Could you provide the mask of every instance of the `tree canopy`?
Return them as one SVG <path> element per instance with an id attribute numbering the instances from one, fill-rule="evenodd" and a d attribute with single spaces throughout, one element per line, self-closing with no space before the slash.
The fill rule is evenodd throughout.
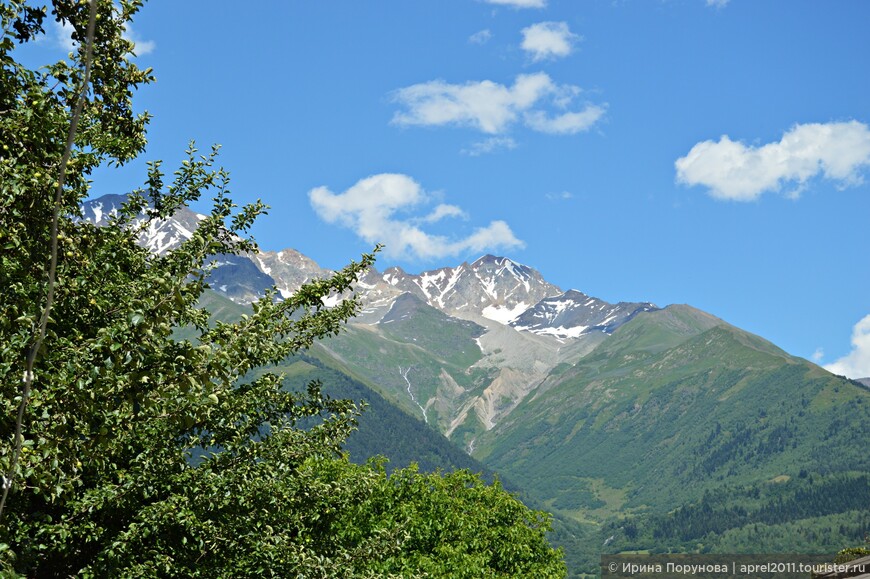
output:
<path id="1" fill-rule="evenodd" d="M 311 281 L 286 300 L 269 291 L 239 322 L 216 322 L 197 304 L 207 285 L 208 257 L 257 251 L 249 227 L 267 209 L 261 201 L 239 208 L 231 201 L 229 173 L 216 165 L 217 146 L 202 156 L 191 144 L 185 161 L 169 176 L 153 161 L 142 187 L 133 191 L 107 226 L 98 227 L 79 218 L 93 170 L 102 164 L 124 164 L 144 151 L 148 115 L 133 109 L 135 88 L 155 80 L 150 70 L 140 70 L 132 57 L 133 44 L 121 35 L 143 2 L 136 0 L 53 1 L 49 9 L 15 0 L 0 3 L 0 283 L 0 464 L 4 494 L 0 514 L 0 571 L 7 576 L 458 576 L 563 576 L 562 556 L 545 541 L 550 517 L 528 509 L 496 483 L 490 486 L 468 472 L 422 474 L 411 468 L 388 475 L 380 462 L 352 465 L 340 448 L 361 409 L 357 403 L 330 398 L 317 381 L 293 390 L 269 366 L 338 331 L 360 308 L 355 297 L 326 308 L 323 297 L 350 293 L 357 277 L 374 263 L 370 253 L 327 279 Z M 139 232 L 206 194 L 213 195 L 213 208 L 189 239 L 159 256 L 136 244 Z M 65 59 L 34 71 L 16 60 L 16 50 L 43 35 L 49 17 L 70 25 L 79 48 Z"/>

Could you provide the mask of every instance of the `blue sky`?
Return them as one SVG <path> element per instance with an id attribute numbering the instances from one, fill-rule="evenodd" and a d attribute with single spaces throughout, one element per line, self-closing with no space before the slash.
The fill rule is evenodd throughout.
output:
<path id="1" fill-rule="evenodd" d="M 168 169 L 179 161 L 190 138 L 203 147 L 222 143 L 222 164 L 232 172 L 234 197 L 239 203 L 261 198 L 273 208 L 254 231 L 263 249 L 296 248 L 326 267 L 336 268 L 382 241 L 388 244 L 378 268 L 399 265 L 411 272 L 457 264 L 485 253 L 503 254 L 537 269 L 551 282 L 611 301 L 630 300 L 691 304 L 768 339 L 792 353 L 829 365 L 848 355 L 834 370 L 855 377 L 870 375 L 870 280 L 867 236 L 870 231 L 870 80 L 868 73 L 870 3 L 859 0 L 833 2 L 788 0 L 347 0 L 240 3 L 221 0 L 148 2 L 131 28 L 142 66 L 153 66 L 158 82 L 140 91 L 138 105 L 154 114 L 146 159 L 163 158 Z M 143 180 L 142 162 L 96 176 L 94 195 L 128 190 Z"/>

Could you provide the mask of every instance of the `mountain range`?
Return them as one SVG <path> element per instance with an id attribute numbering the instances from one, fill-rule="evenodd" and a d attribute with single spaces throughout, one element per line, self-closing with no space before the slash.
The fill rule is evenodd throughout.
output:
<path id="1" fill-rule="evenodd" d="M 346 335 L 323 346 L 337 359 L 354 358 L 347 349 L 366 350 L 380 339 L 399 345 L 386 368 L 378 357 L 370 358 L 367 378 L 381 383 L 392 400 L 427 422 L 431 421 L 450 437 L 459 429 L 458 438 L 471 446 L 473 436 L 491 428 L 544 380 L 556 365 L 577 360 L 615 330 L 640 313 L 658 310 L 652 303 L 609 303 L 574 290 L 565 291 L 546 281 L 538 271 L 504 257 L 485 255 L 476 261 L 414 275 L 394 266 L 382 272 L 372 269 L 357 283 L 356 292 L 362 298 L 363 310 Z M 298 289 L 306 281 L 332 274 L 296 250 L 287 250 L 247 255 L 214 256 L 211 260 L 210 287 L 237 304 L 249 304 L 274 286 L 284 298 Z M 140 243 L 160 255 L 188 239 L 203 216 L 183 207 L 172 219 L 155 221 L 140 234 Z M 83 204 L 83 218 L 103 226 L 126 197 L 112 194 Z"/>
<path id="2" fill-rule="evenodd" d="M 556 514 L 555 541 L 563 546 L 573 573 L 594 572 L 601 551 L 825 552 L 856 544 L 870 531 L 870 461 L 865 447 L 870 437 L 870 386 L 834 375 L 708 313 L 686 305 L 657 306 L 651 303 L 614 303 L 551 284 L 536 270 L 505 257 L 486 255 L 472 262 L 411 275 L 397 267 L 368 271 L 355 286 L 364 308 L 340 336 L 316 343 L 303 359 L 287 360 L 289 375 L 328 375 L 325 381 L 353 384 L 353 393 L 369 392 L 382 410 L 394 426 L 405 420 L 421 423 L 417 452 L 446 460 L 433 466 L 482 465 L 507 477 L 531 503 Z M 306 281 L 332 273 L 293 249 L 248 255 L 213 257 L 208 300 L 211 311 L 240 312 L 273 285 L 286 298 Z M 158 253 L 169 251 L 191 235 L 201 217 L 184 208 L 174 218 L 153 224 L 140 236 L 140 243 Z M 82 217 L 102 225 L 124 196 L 108 196 L 84 203 Z M 390 437 L 388 431 L 361 424 L 358 440 Z M 458 446 L 476 462 L 469 463 L 443 449 L 444 442 Z M 363 453 L 387 447 L 370 442 L 360 444 Z M 327 306 L 343 298 L 332 295 Z"/>

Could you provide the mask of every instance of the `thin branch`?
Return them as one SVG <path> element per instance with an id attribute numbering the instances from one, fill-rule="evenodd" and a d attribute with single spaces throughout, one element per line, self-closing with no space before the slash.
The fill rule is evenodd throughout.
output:
<path id="1" fill-rule="evenodd" d="M 3 491 L 0 500 L 0 522 L 2 519 L 7 497 L 14 480 L 23 445 L 22 428 L 25 410 L 28 403 L 34 377 L 33 372 L 36 357 L 43 344 L 54 298 L 58 253 L 58 227 L 67 167 L 71 156 L 76 134 L 78 122 L 85 102 L 90 80 L 96 17 L 98 0 L 90 0 L 90 8 L 87 32 L 84 76 L 81 89 L 71 119 L 70 127 L 63 156 L 61 160 L 55 196 L 51 235 L 51 251 L 46 300 L 40 321 L 38 334 L 28 353 L 23 378 L 23 385 L 15 429 L 15 448 L 8 473 L 2 480 Z"/>

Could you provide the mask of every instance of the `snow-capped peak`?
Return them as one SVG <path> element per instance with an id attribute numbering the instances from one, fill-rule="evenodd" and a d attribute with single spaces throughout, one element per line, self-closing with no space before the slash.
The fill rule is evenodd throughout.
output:
<path id="1" fill-rule="evenodd" d="M 485 317 L 506 325 L 532 305 L 546 297 L 561 294 L 561 289 L 549 283 L 535 270 L 504 257 L 486 255 L 471 263 L 464 263 L 454 267 L 445 267 L 416 274 L 410 274 L 398 267 L 390 267 L 381 274 L 364 276 L 364 285 L 360 285 L 364 299 L 368 296 L 371 301 L 381 303 L 390 295 L 395 296 L 407 291 L 432 306 L 449 314 L 470 319 Z"/>
<path id="2" fill-rule="evenodd" d="M 205 216 L 194 212 L 183 206 L 171 219 L 152 219 L 139 235 L 139 243 L 157 254 L 163 254 L 191 238 L 199 223 Z M 106 195 L 96 199 L 83 202 L 82 209 L 83 219 L 99 226 L 106 225 L 110 217 L 116 214 L 126 199 L 127 195 Z M 144 213 L 132 222 L 134 227 L 143 223 L 147 219 Z"/>
<path id="3" fill-rule="evenodd" d="M 611 304 L 576 290 L 570 290 L 561 295 L 545 298 L 512 320 L 509 324 L 519 330 L 556 337 L 561 340 L 578 337 L 589 332 L 602 332 L 608 334 L 640 312 L 656 310 L 656 306 L 650 303 L 625 303 Z"/>

